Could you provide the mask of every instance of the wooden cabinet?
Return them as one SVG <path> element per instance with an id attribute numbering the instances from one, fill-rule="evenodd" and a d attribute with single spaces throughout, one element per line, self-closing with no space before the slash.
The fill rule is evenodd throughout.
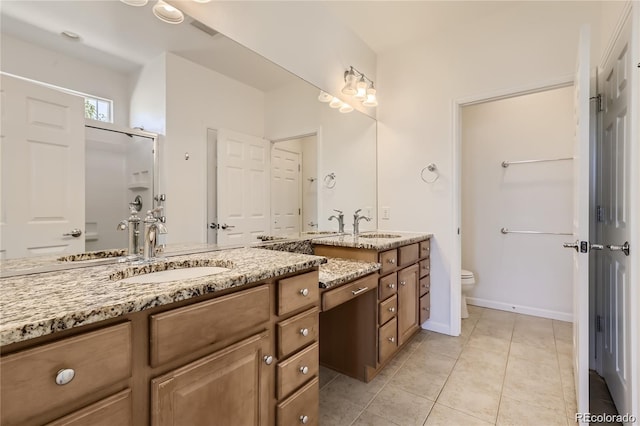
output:
<path id="1" fill-rule="evenodd" d="M 151 381 L 151 425 L 156 426 L 174 426 L 181 425 L 200 426 L 241 424 L 246 425 L 266 425 L 270 422 L 268 405 L 270 385 L 267 355 L 270 343 L 267 332 L 252 337 L 170 372 Z"/>
<path id="2" fill-rule="evenodd" d="M 365 381 L 371 380 L 403 345 L 419 330 L 422 323 L 429 317 L 425 314 L 430 313 L 430 298 L 428 297 L 430 289 L 430 241 L 426 239 L 380 251 L 369 249 L 315 245 L 315 254 L 332 257 L 341 257 L 380 263 L 381 267 L 378 273 L 377 307 L 376 312 L 377 320 L 371 328 L 367 330 L 350 326 L 345 322 L 346 314 L 341 317 L 336 314 L 327 319 L 324 313 L 325 306 L 323 298 L 323 316 L 325 321 L 321 323 L 321 337 L 324 346 L 346 347 L 348 339 L 345 335 L 349 332 L 357 332 L 360 340 L 373 342 L 377 358 L 372 362 L 361 357 L 359 363 L 337 370 Z M 321 362 L 335 369 L 336 359 L 330 359 L 325 349 L 321 347 Z M 363 332 L 372 335 L 371 339 L 361 338 Z M 367 346 L 362 351 L 367 351 L 371 348 Z M 366 323 L 359 318 L 361 324 Z"/>
<path id="3" fill-rule="evenodd" d="M 131 390 L 127 389 L 112 396 L 104 399 L 87 407 L 55 421 L 47 424 L 47 426 L 111 426 L 115 425 L 122 426 L 133 426 L 132 407 Z"/>

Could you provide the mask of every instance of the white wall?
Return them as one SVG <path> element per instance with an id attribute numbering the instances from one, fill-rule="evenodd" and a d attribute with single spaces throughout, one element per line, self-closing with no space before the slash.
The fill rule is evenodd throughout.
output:
<path id="1" fill-rule="evenodd" d="M 458 260 L 456 227 L 457 219 L 453 207 L 456 200 L 454 157 L 454 101 L 539 85 L 573 75 L 579 29 L 583 23 L 591 23 L 595 40 L 599 38 L 600 7 L 596 2 L 511 2 L 511 7 L 461 31 L 440 34 L 437 38 L 421 40 L 378 56 L 378 90 L 385 95 L 378 108 L 379 205 L 391 207 L 391 220 L 379 222 L 387 230 L 428 231 L 435 233 L 432 248 L 432 317 L 424 326 L 437 331 L 450 332 L 457 329 L 450 317 L 450 272 L 458 267 L 451 263 Z M 430 162 L 436 163 L 441 177 L 435 184 L 425 184 L 419 177 L 420 170 Z"/>
<path id="2" fill-rule="evenodd" d="M 476 305 L 570 321 L 572 317 L 572 260 L 573 252 L 562 247 L 563 241 L 571 241 L 572 236 L 502 234 L 499 230 L 504 227 L 514 230 L 530 230 L 572 233 L 572 161 L 512 165 L 507 168 L 500 166 L 503 160 L 523 160 L 572 157 L 573 139 L 573 87 L 559 89 L 464 107 L 462 117 L 462 267 L 476 273 L 476 286 L 468 301 Z"/>
<path id="3" fill-rule="evenodd" d="M 166 179 L 162 190 L 167 196 L 166 210 L 168 234 L 167 243 L 196 242 L 206 242 L 207 205 L 206 190 L 207 163 L 206 148 L 207 128 L 216 129 L 224 128 L 260 137 L 264 134 L 264 93 L 173 54 L 167 53 L 166 61 L 166 135 L 161 153 L 162 161 L 161 175 Z M 185 153 L 189 153 L 189 160 L 185 160 Z"/>
<path id="4" fill-rule="evenodd" d="M 130 127 L 138 127 L 150 132 L 154 132 L 163 135 L 166 133 L 166 113 L 167 103 L 166 74 L 166 54 L 162 54 L 147 64 L 136 74 L 131 76 L 130 81 L 130 89 L 131 93 L 130 104 L 130 116 L 129 123 Z"/>
<path id="5" fill-rule="evenodd" d="M 310 83 L 336 96 L 341 95 L 340 90 L 344 86 L 343 73 L 350 66 L 354 66 L 365 74 L 376 82 L 376 55 L 365 43 L 318 2 L 287 2 L 271 1 L 249 2 L 213 2 L 202 4 L 177 0 L 168 0 L 186 13 L 306 80 Z M 375 117 L 376 108 L 366 108 L 354 102 L 353 106 Z"/>
<path id="6" fill-rule="evenodd" d="M 114 123 L 124 126 L 128 126 L 129 109 L 129 76 L 124 73 L 86 62 L 78 58 L 68 56 L 33 44 L 3 33 L 0 38 L 1 64 L 2 71 L 65 88 L 114 100 Z"/>

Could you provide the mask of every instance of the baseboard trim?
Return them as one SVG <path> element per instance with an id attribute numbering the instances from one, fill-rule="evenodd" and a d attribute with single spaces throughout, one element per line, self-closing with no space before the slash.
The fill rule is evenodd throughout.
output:
<path id="1" fill-rule="evenodd" d="M 573 322 L 573 315 L 570 313 L 555 311 L 520 305 L 516 305 L 484 299 L 471 297 L 467 297 L 467 303 L 472 305 L 499 310 L 512 312 L 546 318 L 570 322 Z"/>
<path id="2" fill-rule="evenodd" d="M 421 325 L 422 329 L 439 333 L 444 334 L 451 335 L 451 330 L 449 324 L 445 323 L 434 322 L 429 320 L 426 321 L 426 322 Z"/>

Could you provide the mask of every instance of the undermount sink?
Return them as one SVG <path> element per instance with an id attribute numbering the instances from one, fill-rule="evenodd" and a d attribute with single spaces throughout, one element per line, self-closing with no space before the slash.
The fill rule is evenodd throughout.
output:
<path id="1" fill-rule="evenodd" d="M 186 268 L 172 269 L 138 275 L 120 280 L 119 283 L 128 284 L 166 283 L 166 282 L 193 279 L 217 274 L 231 270 L 229 268 L 219 267 L 188 267 Z"/>
<path id="2" fill-rule="evenodd" d="M 372 234 L 360 234 L 359 237 L 362 238 L 399 238 L 402 236 L 400 235 L 394 234 L 374 233 Z"/>

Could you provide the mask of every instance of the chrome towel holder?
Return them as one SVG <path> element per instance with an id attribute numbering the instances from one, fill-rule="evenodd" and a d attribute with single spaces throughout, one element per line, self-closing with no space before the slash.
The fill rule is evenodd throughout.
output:
<path id="1" fill-rule="evenodd" d="M 422 169 L 420 175 L 422 180 L 426 183 L 432 183 L 436 182 L 439 178 L 439 174 L 437 170 L 437 167 L 435 163 L 430 163 Z M 429 172 L 433 173 L 433 177 L 430 179 L 425 178 L 425 174 L 424 176 L 425 171 L 429 171 Z"/>

